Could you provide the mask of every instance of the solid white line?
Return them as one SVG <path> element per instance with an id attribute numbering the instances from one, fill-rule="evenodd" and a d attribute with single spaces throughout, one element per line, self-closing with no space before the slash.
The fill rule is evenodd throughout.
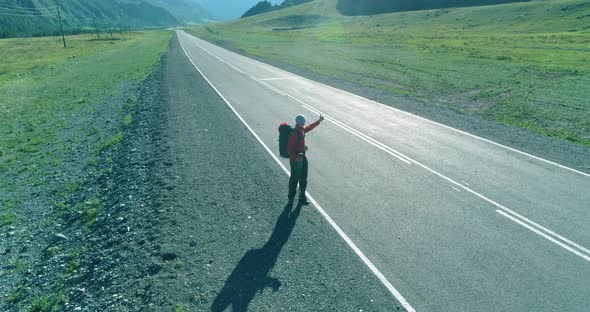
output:
<path id="1" fill-rule="evenodd" d="M 193 37 L 205 42 L 215 47 L 236 55 L 238 56 L 262 65 L 268 68 L 292 75 L 304 80 L 321 85 L 336 91 L 351 95 L 352 96 L 384 107 L 413 117 L 416 117 L 427 122 L 446 128 L 471 137 L 512 151 L 561 168 L 573 172 L 589 177 L 590 177 L 590 174 L 568 167 L 546 159 L 521 151 L 473 134 L 440 123 L 415 114 L 398 109 L 385 104 L 381 103 L 375 101 L 353 93 L 333 87 L 317 81 L 312 80 L 279 68 L 267 64 L 257 60 L 236 53 L 222 48 L 194 36 Z"/>
<path id="2" fill-rule="evenodd" d="M 527 218 L 504 206 L 490 199 L 485 196 L 454 180 L 423 164 L 399 152 L 379 141 L 335 119 L 324 114 L 310 106 L 306 103 L 285 92 L 283 93 L 287 96 L 300 103 L 307 109 L 319 114 L 325 115 L 326 119 L 355 135 L 393 156 L 407 163 L 412 162 L 430 172 L 465 190 L 495 206 L 505 211 L 527 223 L 538 228 L 539 229 L 586 253 L 590 254 L 590 250 L 542 226 Z M 207 51 L 206 52 L 211 54 L 211 52 Z"/>
<path id="3" fill-rule="evenodd" d="M 262 78 L 258 80 L 266 81 L 270 81 L 285 80 L 291 80 L 300 79 L 297 77 L 282 77 L 278 78 Z"/>
<path id="4" fill-rule="evenodd" d="M 221 62 L 224 63 L 233 69 L 241 73 L 249 76 L 256 80 L 257 78 L 251 74 L 244 71 L 231 63 L 212 53 L 205 48 L 201 46 L 195 42 L 192 43 L 210 55 L 217 59 Z"/>
<path id="5" fill-rule="evenodd" d="M 452 183 L 495 206 L 509 213 L 557 238 L 586 253 L 590 254 L 590 251 L 582 246 L 550 230 L 527 218 L 504 206 L 492 200 L 468 187 L 461 184 L 429 167 L 410 157 L 404 155 L 400 153 L 402 155 L 410 161 L 430 172 Z M 395 151 L 386 145 L 376 140 L 371 138 L 359 131 L 351 128 L 354 131 L 369 138 L 380 145 L 378 147 L 387 152 L 386 148 L 393 151 Z M 303 106 L 321 115 L 322 113 L 310 107 L 302 101 L 298 100 L 299 102 L 303 103 Z M 337 124 L 342 123 L 337 120 L 328 116 L 324 116 L 329 120 Z M 292 97 L 291 95 L 287 94 L 287 96 Z M 380 146 L 386 147 L 382 149 Z"/>
<path id="6" fill-rule="evenodd" d="M 275 79 L 276 80 L 281 78 L 275 78 L 259 79 L 253 75 L 249 73 L 244 71 L 238 67 L 231 63 L 214 54 L 207 49 L 195 42 L 192 42 L 193 44 L 201 49 L 205 52 L 227 65 L 231 68 L 243 74 L 250 76 L 252 79 L 268 88 L 277 93 L 283 96 L 287 95 L 280 90 L 265 82 L 264 81 L 264 80 L 268 80 Z"/>
<path id="7" fill-rule="evenodd" d="M 538 230 L 527 224 L 509 215 L 503 211 L 499 210 L 496 210 L 496 212 L 526 228 L 539 235 L 545 238 L 567 250 L 584 259 L 589 262 L 590 262 L 590 257 L 584 254 L 583 254 L 572 248 Z"/>
<path id="8" fill-rule="evenodd" d="M 270 89 L 279 94 L 283 96 L 286 96 L 286 94 L 278 89 L 269 84 L 268 84 L 263 81 L 258 80 L 260 79 L 254 79 L 254 80 Z"/>
<path id="9" fill-rule="evenodd" d="M 461 184 L 429 167 L 410 157 L 399 153 L 410 161 L 430 172 L 473 194 L 474 195 L 511 214 L 547 233 L 584 252 L 590 254 L 590 250 L 550 230 L 502 205 L 473 190 L 470 188 Z M 361 135 L 365 136 L 376 142 L 378 144 L 390 150 L 395 151 L 386 145 L 376 140 L 371 138 L 359 131 L 351 128 L 353 130 L 357 132 Z M 310 107 L 302 101 L 295 99 L 304 105 L 303 106 L 321 115 L 321 112 Z M 327 119 L 337 124 L 341 122 L 331 117 L 326 116 Z M 296 99 L 287 93 L 286 94 L 290 97 Z M 382 150 L 386 151 L 385 149 L 380 147 Z"/>
<path id="10" fill-rule="evenodd" d="M 382 143 L 358 131 L 353 128 L 348 126 L 341 122 L 316 110 L 308 105 L 302 102 L 290 95 L 286 93 L 287 96 L 290 97 L 303 104 L 303 107 L 317 114 L 321 114 L 329 121 L 352 134 L 360 138 L 370 144 L 395 157 L 408 165 L 412 163 L 409 158 L 393 149 Z"/>
<path id="11" fill-rule="evenodd" d="M 326 220 L 330 224 L 349 246 L 361 259 L 405 309 L 410 312 L 415 312 L 415 310 L 379 270 L 366 256 L 346 234 L 324 210 L 310 194 L 307 191 L 306 194 L 309 200 Z M 288 175 L 290 174 L 288 169 L 284 165 L 255 132 L 234 108 L 230 103 L 211 82 L 204 74 L 189 56 L 182 43 L 182 42 L 178 36 L 177 38 L 185 54 L 191 63 L 209 84 L 213 89 L 228 106 L 252 134 L 283 170 Z"/>

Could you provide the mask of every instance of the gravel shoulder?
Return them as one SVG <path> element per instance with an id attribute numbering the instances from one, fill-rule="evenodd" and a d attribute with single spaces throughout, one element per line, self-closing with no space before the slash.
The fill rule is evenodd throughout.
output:
<path id="1" fill-rule="evenodd" d="M 512 126 L 497 123 L 475 115 L 451 109 L 447 106 L 433 102 L 427 102 L 408 97 L 396 95 L 357 83 L 323 75 L 309 70 L 249 53 L 233 46 L 228 42 L 220 40 L 210 42 L 229 50 L 301 76 L 384 104 L 431 120 L 493 141 L 584 172 L 590 173 L 590 148 L 563 140 L 539 134 L 523 129 Z M 358 79 L 364 79 L 360 75 Z"/>
<path id="2" fill-rule="evenodd" d="M 386 311 L 403 310 L 384 287 L 312 206 L 287 206 L 286 195 L 287 177 L 200 75 L 191 66 L 175 37 L 160 66 L 143 85 L 140 103 L 134 122 L 125 132 L 124 139 L 116 157 L 108 208 L 97 222 L 88 251 L 82 258 L 81 265 L 86 273 L 80 280 L 79 291 L 72 303 L 86 311 L 169 311 L 175 309 L 182 311 L 222 311 L 229 309 L 236 311 Z"/>

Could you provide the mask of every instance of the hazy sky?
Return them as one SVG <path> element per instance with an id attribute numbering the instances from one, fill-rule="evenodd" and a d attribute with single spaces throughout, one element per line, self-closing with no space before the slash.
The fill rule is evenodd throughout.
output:
<path id="1" fill-rule="evenodd" d="M 210 14 L 214 18 L 220 20 L 226 20 L 238 18 L 250 8 L 261 0 L 198 0 L 203 6 Z M 283 0 L 268 0 L 274 4 L 279 4 L 283 2 Z"/>

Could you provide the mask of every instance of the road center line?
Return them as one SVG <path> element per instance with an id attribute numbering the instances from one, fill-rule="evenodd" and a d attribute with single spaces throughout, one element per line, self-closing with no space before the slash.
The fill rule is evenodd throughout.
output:
<path id="1" fill-rule="evenodd" d="M 444 175 L 433 169 L 410 157 L 397 152 L 415 164 L 453 184 L 461 188 L 485 201 L 510 214 L 546 233 L 560 240 L 581 251 L 590 255 L 590 250 L 548 229 L 508 208 L 460 183 Z M 311 108 L 310 110 L 323 115 L 329 120 L 341 123 L 332 117 L 326 115 L 321 112 L 310 107 L 302 101 L 298 100 L 305 107 Z M 373 140 L 384 146 L 386 145 L 376 140 L 371 138 Z M 286 93 L 289 97 L 294 98 L 287 93 Z M 388 147 L 389 149 L 393 150 L 392 148 Z M 360 131 L 354 130 L 360 133 Z"/>
<path id="2" fill-rule="evenodd" d="M 303 105 L 303 107 L 316 113 L 324 115 L 327 119 L 340 127 L 361 138 L 372 145 L 409 164 L 412 162 L 428 171 L 457 186 L 519 219 L 540 230 L 562 241 L 570 246 L 590 255 L 590 250 L 550 230 L 504 206 L 496 202 L 458 182 L 419 162 L 399 152 L 379 141 L 327 115 L 326 115 L 286 92 L 282 91 L 282 93 Z M 196 43 L 194 44 L 209 54 L 214 56 L 224 63 L 228 64 L 230 63 L 213 54 L 209 51 Z M 564 244 L 557 244 L 563 247 Z M 572 247 L 566 250 L 571 251 Z M 371 101 L 378 104 L 383 105 L 377 102 Z M 229 65 L 233 68 L 235 66 Z M 259 79 L 253 78 L 257 81 Z M 574 254 L 578 255 L 579 252 Z M 492 143 L 497 143 L 490 141 Z"/>
<path id="3" fill-rule="evenodd" d="M 278 89 L 267 83 L 258 79 L 254 79 L 254 80 L 270 89 L 283 96 L 286 96 L 286 94 Z"/>
<path id="4" fill-rule="evenodd" d="M 265 81 L 269 81 L 286 80 L 294 80 L 299 78 L 297 77 L 280 77 L 278 78 L 260 78 L 259 80 Z"/>
<path id="5" fill-rule="evenodd" d="M 535 159 L 558 167 L 590 178 L 590 173 L 583 172 L 537 156 L 519 150 L 493 141 L 443 124 L 412 113 L 401 110 L 390 106 L 364 97 L 344 90 L 339 89 L 323 83 L 309 79 L 304 77 L 270 65 L 254 59 L 246 57 L 230 51 L 232 53 L 247 60 L 255 62 L 268 69 L 277 71 L 294 76 L 300 79 L 326 87 L 340 93 L 344 93 L 359 99 L 383 106 L 384 108 L 405 114 L 422 120 L 471 137 L 509 150 Z M 220 48 L 208 42 L 207 43 L 218 48 Z"/>
<path id="6" fill-rule="evenodd" d="M 538 230 L 527 224 L 500 210 L 496 210 L 496 212 L 509 219 L 528 229 L 537 234 L 545 238 L 567 250 L 581 257 L 587 261 L 590 262 L 590 257 L 584 254 L 583 254 L 567 245 L 566 245 L 559 241 Z"/>
<path id="7" fill-rule="evenodd" d="M 325 118 L 341 128 L 360 138 L 368 143 L 397 158 L 408 165 L 412 163 L 409 158 L 393 149 L 378 141 L 358 131 L 335 119 L 328 116 L 324 115 Z M 309 106 L 297 99 L 285 93 L 289 97 L 303 104 L 303 107 L 317 114 L 321 114 L 320 112 Z"/>
<path id="8" fill-rule="evenodd" d="M 309 200 L 326 220 L 330 224 L 349 246 L 361 259 L 373 273 L 408 312 L 415 312 L 415 310 L 379 270 L 336 223 L 307 191 L 306 194 Z M 183 45 L 179 35 L 177 37 L 181 47 L 187 57 L 194 67 L 203 77 L 220 97 L 228 106 L 264 148 L 283 170 L 288 175 L 290 174 L 288 169 L 285 166 L 254 131 L 229 102 L 211 82 L 204 74 L 194 62 L 188 54 Z"/>

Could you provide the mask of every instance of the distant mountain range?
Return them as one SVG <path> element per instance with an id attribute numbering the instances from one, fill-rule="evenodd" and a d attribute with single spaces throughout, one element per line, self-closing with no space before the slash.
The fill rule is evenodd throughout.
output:
<path id="1" fill-rule="evenodd" d="M 64 30 L 69 33 L 75 33 L 87 28 L 92 28 L 95 22 L 101 28 L 105 28 L 110 25 L 117 28 L 129 26 L 134 28 L 143 27 L 166 27 L 207 22 L 210 19 L 209 15 L 197 0 L 60 0 Z M 59 31 L 59 21 L 55 13 L 55 0 L 7 0 L 0 3 L 0 37 L 30 36 L 56 35 Z"/>
<path id="2" fill-rule="evenodd" d="M 225 21 L 239 18 L 241 16 L 250 8 L 257 4 L 261 0 L 197 0 L 211 15 L 212 19 L 221 21 Z M 281 3 L 285 0 L 268 0 L 272 5 L 276 5 Z"/>

